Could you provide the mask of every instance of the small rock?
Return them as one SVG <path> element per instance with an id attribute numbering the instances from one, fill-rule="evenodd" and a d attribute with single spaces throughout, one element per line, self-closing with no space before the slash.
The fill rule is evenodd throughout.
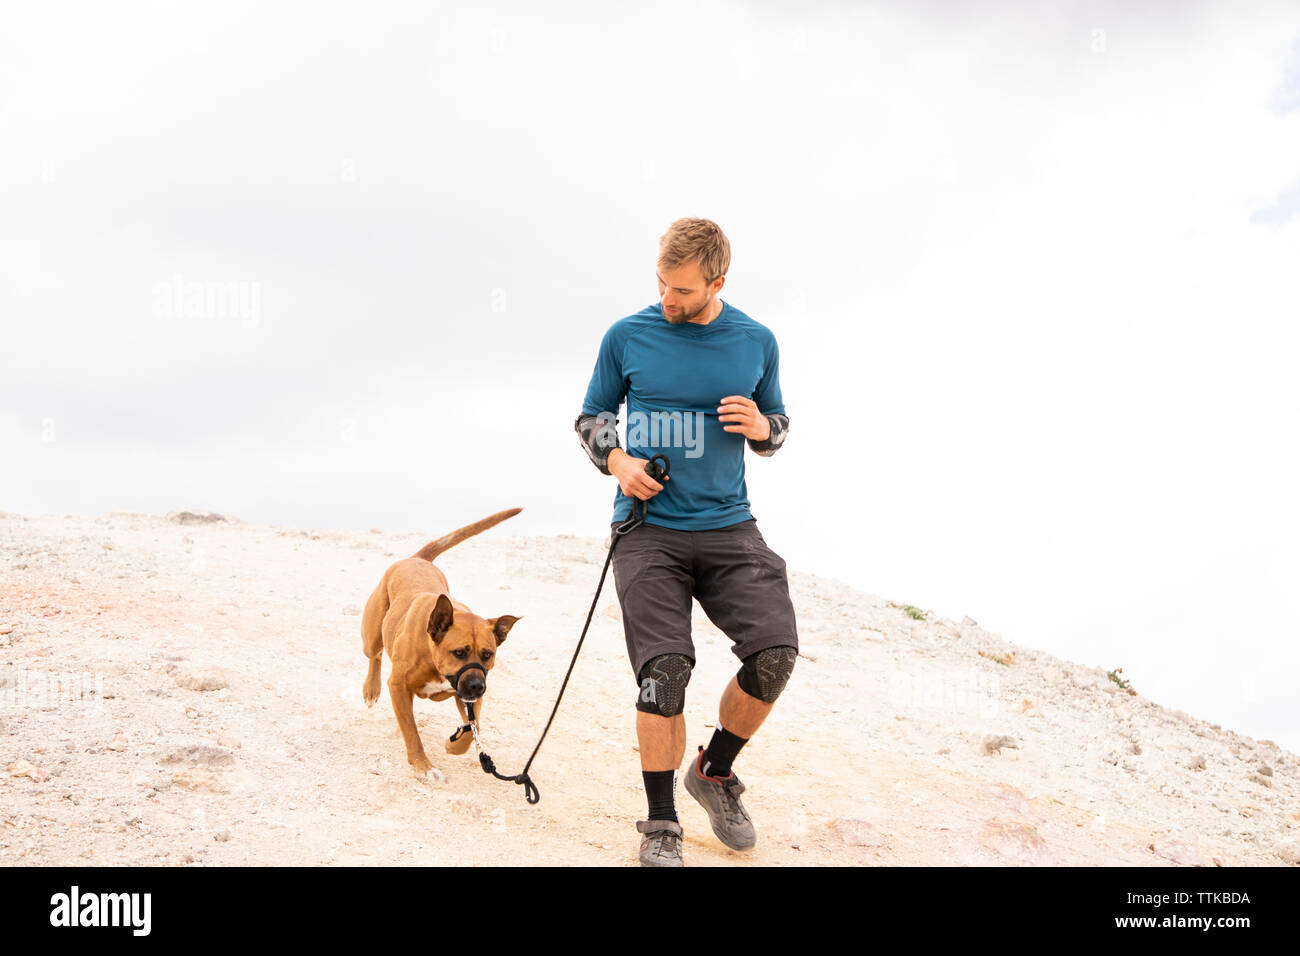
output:
<path id="1" fill-rule="evenodd" d="M 1184 842 L 1172 840 L 1172 841 L 1149 844 L 1148 848 L 1157 856 L 1183 866 L 1204 866 L 1207 862 L 1196 848 Z"/>
<path id="2" fill-rule="evenodd" d="M 1032 859 L 1045 848 L 1045 842 L 1034 826 L 1028 822 L 1016 820 L 1006 820 L 994 818 L 985 821 L 981 835 L 981 842 L 1003 855 L 1016 859 Z"/>
<path id="3" fill-rule="evenodd" d="M 188 768 L 172 775 L 172 783 L 183 789 L 193 792 L 220 794 L 226 793 L 227 790 L 218 777 L 213 773 L 195 768 Z"/>
<path id="4" fill-rule="evenodd" d="M 164 789 L 169 786 L 171 782 L 169 774 L 155 770 L 142 770 L 132 777 L 132 785 L 148 790 Z"/>
<path id="5" fill-rule="evenodd" d="M 964 616 L 962 620 L 962 625 L 973 627 L 978 626 L 976 621 L 972 618 L 968 616 Z"/>
<path id="6" fill-rule="evenodd" d="M 1276 855 L 1287 864 L 1292 865 L 1300 865 L 1300 841 L 1293 840 L 1282 844 L 1277 847 L 1275 851 Z"/>
<path id="7" fill-rule="evenodd" d="M 228 842 L 231 837 L 230 830 L 222 830 L 213 834 L 214 841 L 219 842 Z"/>
<path id="8" fill-rule="evenodd" d="M 1258 772 L 1263 775 L 1269 777 L 1273 777 L 1273 772 L 1272 767 L 1266 764 L 1263 764 L 1259 767 Z"/>
<path id="9" fill-rule="evenodd" d="M 986 754 L 995 754 L 1000 752 L 1003 748 L 1018 749 L 1019 745 L 1014 737 L 1003 735 L 996 735 L 986 737 L 983 744 Z"/>
<path id="10" fill-rule="evenodd" d="M 1274 785 L 1271 779 L 1261 773 L 1251 773 L 1247 779 L 1267 788 L 1272 788 Z"/>
<path id="11" fill-rule="evenodd" d="M 210 668 L 181 674 L 177 678 L 177 685 L 186 689 L 202 692 L 210 692 L 228 688 L 228 681 L 223 672 L 218 669 Z"/>
<path id="12" fill-rule="evenodd" d="M 227 523 L 229 519 L 222 515 L 210 512 L 196 511 L 175 511 L 167 514 L 166 519 L 173 523 L 185 525 L 196 524 Z"/>
<path id="13" fill-rule="evenodd" d="M 883 846 L 886 841 L 883 835 L 869 822 L 858 819 L 834 819 L 827 826 L 831 834 L 846 846 Z"/>
<path id="14" fill-rule="evenodd" d="M 50 777 L 49 773 L 25 760 L 20 760 L 8 765 L 7 770 L 11 777 L 26 777 L 38 783 L 42 783 L 48 781 Z"/>
<path id="15" fill-rule="evenodd" d="M 1195 755 L 1188 764 L 1189 769 L 1202 771 L 1206 770 L 1206 758 L 1202 755 Z"/>
<path id="16" fill-rule="evenodd" d="M 164 764 L 184 763 L 193 766 L 216 768 L 233 766 L 235 762 L 234 756 L 226 750 L 217 747 L 193 745 L 173 749 L 160 753 L 157 757 L 158 762 Z"/>

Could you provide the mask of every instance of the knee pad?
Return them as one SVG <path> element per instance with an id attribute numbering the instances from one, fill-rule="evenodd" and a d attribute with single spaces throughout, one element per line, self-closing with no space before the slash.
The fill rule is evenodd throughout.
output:
<path id="1" fill-rule="evenodd" d="M 693 666 L 693 660 L 685 655 L 673 653 L 659 656 L 646 663 L 639 674 L 640 688 L 636 710 L 669 717 L 681 714 L 684 707 L 684 694 Z"/>
<path id="2" fill-rule="evenodd" d="M 777 646 L 761 650 L 743 659 L 741 668 L 736 675 L 738 684 L 745 693 L 765 703 L 773 703 L 782 692 L 793 670 L 798 650 L 792 646 Z"/>

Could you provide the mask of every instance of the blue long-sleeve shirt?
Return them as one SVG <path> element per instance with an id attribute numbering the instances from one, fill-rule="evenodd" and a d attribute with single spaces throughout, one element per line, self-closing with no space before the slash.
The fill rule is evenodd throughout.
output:
<path id="1" fill-rule="evenodd" d="M 777 343 L 772 331 L 724 301 L 721 313 L 707 325 L 669 323 L 658 302 L 613 324 L 603 338 L 582 408 L 582 414 L 613 419 L 626 399 L 626 452 L 644 460 L 662 453 L 670 462 L 670 478 L 647 503 L 646 523 L 681 530 L 712 530 L 751 519 L 744 475 L 745 436 L 724 430 L 717 411 L 723 397 L 734 395 L 750 397 L 763 415 L 786 415 L 779 384 Z M 633 500 L 616 489 L 613 520 L 620 522 L 630 517 Z"/>

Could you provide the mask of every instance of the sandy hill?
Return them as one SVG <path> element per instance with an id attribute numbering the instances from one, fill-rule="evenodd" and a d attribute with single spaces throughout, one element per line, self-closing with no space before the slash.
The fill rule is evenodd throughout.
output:
<path id="1" fill-rule="evenodd" d="M 521 788 L 485 777 L 473 756 L 447 756 L 440 743 L 457 723 L 452 703 L 415 702 L 427 752 L 448 778 L 441 784 L 415 778 L 406 763 L 386 691 L 372 710 L 361 699 L 360 607 L 386 567 L 450 528 L 414 535 L 313 531 L 118 513 L 97 517 L 0 515 L 0 864 L 465 864 L 537 864 L 634 865 L 637 839 L 632 823 L 645 813 L 634 734 L 634 693 L 611 577 L 555 726 L 533 770 L 542 803 L 525 805 Z M 790 687 L 737 764 L 759 835 L 758 848 L 742 857 L 717 843 L 700 808 L 679 788 L 688 864 L 956 864 L 1282 865 L 1300 862 L 1300 760 L 1269 741 L 1251 739 L 1126 692 L 1105 673 L 1010 644 L 974 624 L 927 616 L 825 579 L 791 572 L 802 650 Z M 509 523 L 461 545 L 438 559 L 456 597 L 484 616 L 521 614 L 492 675 L 484 719 L 485 745 L 504 772 L 517 773 L 537 739 L 579 633 L 606 551 L 598 537 L 512 538 Z M 688 752 L 708 739 L 721 687 L 737 667 L 726 640 L 697 609 L 694 630 L 699 659 L 687 696 Z"/>

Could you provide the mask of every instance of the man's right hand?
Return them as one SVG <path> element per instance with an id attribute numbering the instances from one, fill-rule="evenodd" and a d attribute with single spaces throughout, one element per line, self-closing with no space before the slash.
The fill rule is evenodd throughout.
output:
<path id="1" fill-rule="evenodd" d="M 647 500 L 663 489 L 663 485 L 651 478 L 644 470 L 649 461 L 630 456 L 620 448 L 614 448 L 610 453 L 607 464 L 610 472 L 618 479 L 623 495 L 641 500 Z M 665 481 L 670 480 L 670 476 L 665 476 Z"/>

